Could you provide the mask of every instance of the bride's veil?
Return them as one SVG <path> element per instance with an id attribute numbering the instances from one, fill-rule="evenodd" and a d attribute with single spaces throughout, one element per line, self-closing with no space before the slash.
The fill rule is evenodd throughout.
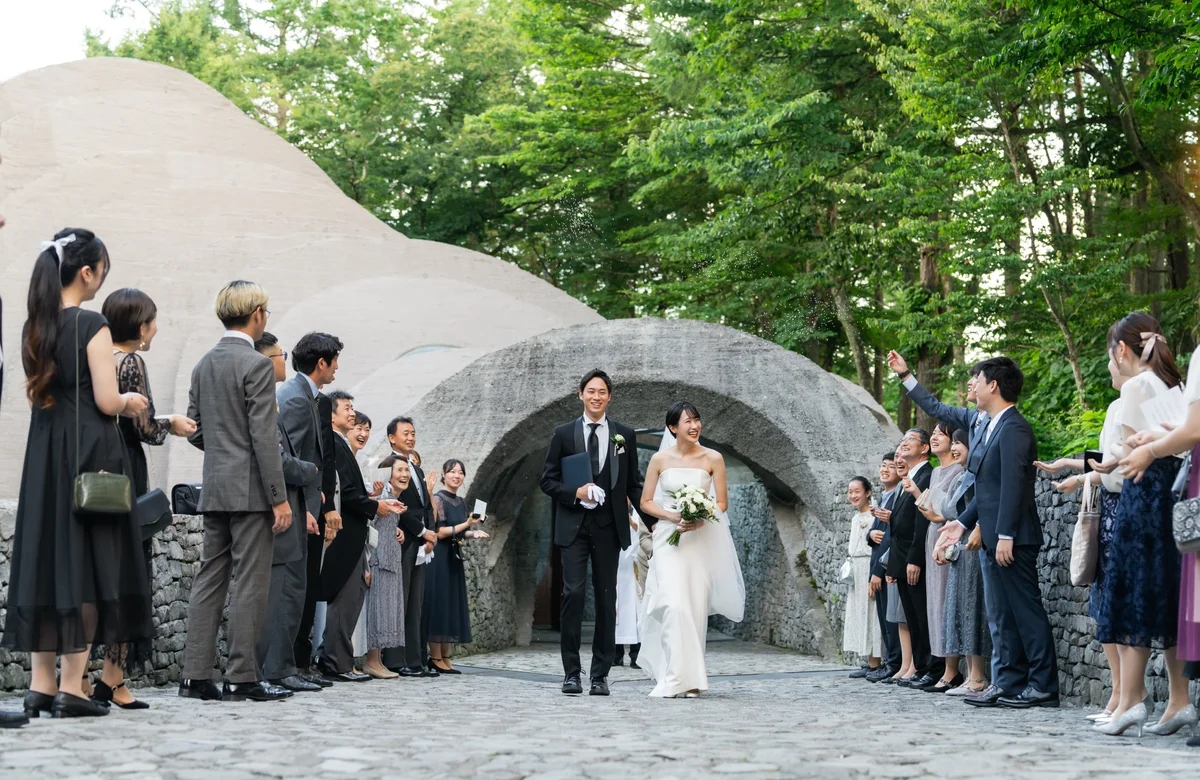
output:
<path id="1" fill-rule="evenodd" d="M 671 432 L 669 428 L 664 428 L 660 445 L 658 451 L 661 452 L 666 450 L 674 446 L 676 441 L 674 436 Z"/>

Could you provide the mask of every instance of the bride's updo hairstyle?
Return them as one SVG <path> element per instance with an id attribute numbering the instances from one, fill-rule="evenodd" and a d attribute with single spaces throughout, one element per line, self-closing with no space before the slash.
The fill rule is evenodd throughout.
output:
<path id="1" fill-rule="evenodd" d="M 698 409 L 691 403 L 687 401 L 680 401 L 673 405 L 666 414 L 666 426 L 673 436 L 677 434 L 677 428 L 682 417 L 685 412 L 695 419 L 701 419 Z"/>

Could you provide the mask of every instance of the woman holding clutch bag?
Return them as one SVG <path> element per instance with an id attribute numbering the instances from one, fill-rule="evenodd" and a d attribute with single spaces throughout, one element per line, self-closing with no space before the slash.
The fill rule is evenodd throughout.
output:
<path id="1" fill-rule="evenodd" d="M 934 558 L 934 551 L 945 520 L 937 510 L 958 476 L 965 470 L 965 466 L 955 461 L 951 455 L 952 431 L 947 424 L 938 422 L 930 438 L 931 453 L 938 458 L 939 465 L 932 470 L 928 491 L 923 494 L 913 486 L 910 492 L 918 499 L 917 508 L 930 522 L 926 533 L 925 548 L 926 552 L 925 571 L 926 602 L 929 630 L 930 647 L 933 655 L 940 656 L 942 652 L 944 627 L 944 612 L 949 571 L 947 567 L 938 565 Z M 931 693 L 944 693 L 963 684 L 963 678 L 959 671 L 959 656 L 945 656 L 945 667 L 941 680 L 924 691 Z"/>
<path id="2" fill-rule="evenodd" d="M 145 363 L 138 353 L 148 351 L 158 330 L 156 305 L 146 293 L 132 288 L 122 288 L 108 295 L 102 307 L 102 314 L 108 322 L 113 341 L 119 393 L 136 392 L 148 398 L 148 408 L 142 415 L 120 418 L 119 426 L 132 469 L 131 476 L 134 498 L 140 497 L 150 491 L 148 460 L 142 445 L 162 446 L 169 435 L 184 437 L 196 431 L 196 424 L 184 415 L 157 418 Z M 132 648 L 126 645 L 106 646 L 103 670 L 92 694 L 92 699 L 106 705 L 112 703 L 123 709 L 147 709 L 149 704 L 135 700 L 125 684 L 124 672 L 137 670 L 153 651 L 151 642 Z M 147 580 L 151 579 L 152 542 L 145 537 L 142 542 Z"/>

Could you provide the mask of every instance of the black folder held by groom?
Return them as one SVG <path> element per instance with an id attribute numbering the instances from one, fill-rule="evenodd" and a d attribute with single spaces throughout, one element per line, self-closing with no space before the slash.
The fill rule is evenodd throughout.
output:
<path id="1" fill-rule="evenodd" d="M 583 452 L 563 457 L 560 462 L 563 484 L 574 490 L 593 482 L 589 453 Z"/>

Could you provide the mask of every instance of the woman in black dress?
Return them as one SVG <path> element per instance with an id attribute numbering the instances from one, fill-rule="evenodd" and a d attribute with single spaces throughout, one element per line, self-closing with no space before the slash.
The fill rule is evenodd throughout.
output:
<path id="1" fill-rule="evenodd" d="M 132 515 L 92 515 L 74 512 L 72 494 L 76 473 L 89 472 L 131 473 L 117 424 L 117 415 L 137 416 L 149 408 L 145 396 L 118 391 L 110 333 L 103 315 L 78 308 L 95 297 L 109 269 L 109 256 L 102 242 L 87 229 L 65 229 L 44 245 L 33 269 L 28 300 L 28 318 L 22 335 L 22 359 L 32 411 L 22 474 L 13 545 L 6 620 L 1 646 L 32 654 L 32 682 L 24 700 L 27 715 L 36 716 L 45 711 L 59 717 L 106 715 L 109 709 L 84 697 L 82 688 L 91 644 L 117 645 L 151 639 L 153 632 L 150 597 L 138 530 Z M 55 680 L 56 657 L 61 657 L 61 686 Z"/>
<path id="2" fill-rule="evenodd" d="M 426 570 L 424 618 L 429 645 L 430 661 L 441 673 L 460 674 L 451 664 L 450 649 L 452 644 L 465 644 L 471 642 L 471 636 L 462 540 L 488 538 L 486 532 L 470 530 L 484 520 L 476 514 L 468 516 L 465 500 L 457 495 L 465 479 L 465 465 L 460 461 L 452 458 L 443 465 L 442 476 L 444 488 L 433 496 L 438 541 L 433 559 Z"/>
<path id="3" fill-rule="evenodd" d="M 157 331 L 157 307 L 149 296 L 137 289 L 124 288 L 107 295 L 101 311 L 108 323 L 113 342 L 119 392 L 139 393 L 148 399 L 148 409 L 139 416 L 120 418 L 119 426 L 130 463 L 134 496 L 141 496 L 150 491 L 148 463 L 142 444 L 161 446 L 169 435 L 186 436 L 195 431 L 195 423 L 184 415 L 157 418 L 145 363 L 137 353 L 149 350 Z M 114 703 L 123 709 L 145 709 L 149 705 L 135 700 L 125 685 L 124 669 L 137 669 L 152 653 L 152 642 L 136 647 L 120 645 L 106 647 L 104 669 L 91 698 L 102 703 Z M 143 538 L 142 543 L 147 579 L 152 582 L 151 565 L 152 547 L 150 538 Z"/>

